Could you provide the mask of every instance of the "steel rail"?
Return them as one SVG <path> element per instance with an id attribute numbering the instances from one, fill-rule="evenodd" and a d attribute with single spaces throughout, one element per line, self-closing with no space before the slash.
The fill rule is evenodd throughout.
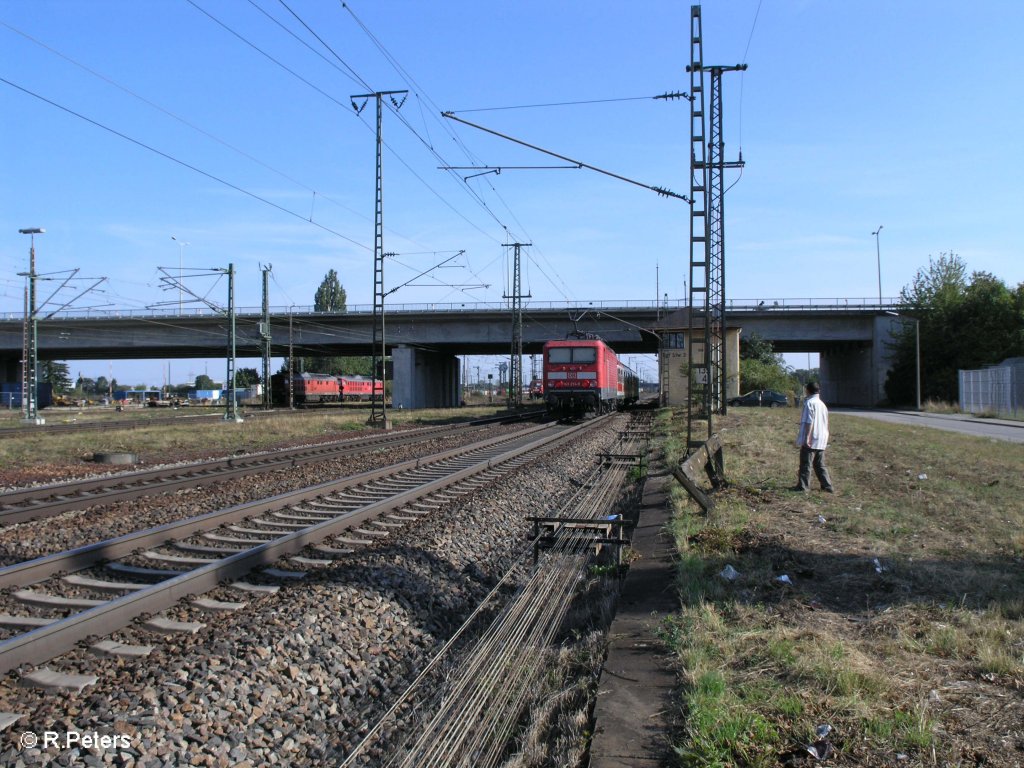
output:
<path id="1" fill-rule="evenodd" d="M 482 767 L 496 765 L 541 669 L 539 649 L 546 649 L 565 616 L 576 589 L 576 583 L 590 545 L 586 538 L 569 535 L 561 551 L 552 553 L 532 575 L 523 589 L 492 624 L 473 650 L 467 664 L 454 673 L 455 685 L 447 693 L 442 707 L 420 732 L 415 748 L 407 749 L 398 766 L 446 766 L 455 756 L 467 764 Z M 608 489 L 613 486 L 620 487 L 626 473 L 622 468 L 613 466 L 597 473 L 561 510 L 581 519 L 597 512 L 600 505 L 610 503 Z"/>
<path id="2" fill-rule="evenodd" d="M 11 524 L 50 517 L 67 511 L 176 491 L 183 488 L 203 487 L 248 474 L 357 454 L 370 448 L 408 445 L 450 433 L 482 427 L 489 423 L 531 419 L 536 413 L 511 417 L 505 416 L 447 425 L 436 426 L 321 444 L 200 462 L 164 466 L 153 469 L 107 475 L 63 483 L 19 489 L 0 494 L 0 525 Z"/>
<path id="3" fill-rule="evenodd" d="M 487 766 L 496 763 L 541 671 L 541 653 L 560 626 L 576 590 L 576 585 L 593 540 L 564 525 L 554 530 L 561 543 L 545 560 L 476 640 L 459 668 L 447 672 L 413 708 L 425 707 L 424 720 L 407 732 L 400 744 L 387 750 L 391 757 L 380 765 L 403 767 L 460 764 Z M 380 738 L 399 710 L 408 705 L 417 691 L 426 689 L 459 638 L 469 631 L 488 604 L 493 605 L 500 590 L 531 554 L 528 546 L 484 600 L 342 762 L 342 768 L 353 766 L 366 756 L 366 749 Z M 634 466 L 610 460 L 597 467 L 558 509 L 559 518 L 585 518 L 604 514 L 611 508 Z M 620 436 L 619 446 L 633 455 L 651 423 L 647 418 Z"/>
<path id="4" fill-rule="evenodd" d="M 39 664 L 69 650 L 90 637 L 106 635 L 142 615 L 155 613 L 170 607 L 184 597 L 208 592 L 227 580 L 237 578 L 259 566 L 269 564 L 380 515 L 529 454 L 571 439 L 602 424 L 607 416 L 575 427 L 539 426 L 512 437 L 497 438 L 430 457 L 429 464 L 510 443 L 522 443 L 496 456 L 489 456 L 403 492 L 220 559 L 55 622 L 0 642 L 0 674 L 24 664 Z M 117 559 L 144 546 L 156 545 L 232 520 L 287 506 L 351 487 L 353 478 L 323 484 L 252 504 L 241 505 L 183 521 L 1 569 L 0 582 L 3 586 L 26 585 L 55 574 L 84 569 L 101 560 Z M 429 463 L 421 458 L 360 476 L 364 482 L 404 470 L 424 468 Z"/>

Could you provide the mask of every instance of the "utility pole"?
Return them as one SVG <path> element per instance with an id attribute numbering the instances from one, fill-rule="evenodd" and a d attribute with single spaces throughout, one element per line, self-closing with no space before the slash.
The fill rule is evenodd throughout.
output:
<path id="1" fill-rule="evenodd" d="M 234 387 L 234 264 L 227 264 L 227 375 L 224 381 L 224 385 L 227 389 L 228 394 L 224 414 L 224 421 L 242 422 L 242 418 L 239 414 L 239 406 L 238 393 Z"/>
<path id="2" fill-rule="evenodd" d="M 507 396 L 507 402 L 509 408 L 522 406 L 522 359 L 523 351 L 522 328 L 522 298 L 532 298 L 532 294 L 521 294 L 521 247 L 529 247 L 532 243 L 505 243 L 504 247 L 514 247 L 512 293 L 502 296 L 511 300 L 513 319 L 512 328 L 511 363 Z"/>
<path id="3" fill-rule="evenodd" d="M 272 340 L 269 309 L 269 277 L 272 270 L 272 265 L 262 266 L 262 304 L 263 318 L 260 328 L 260 333 L 262 345 L 262 380 L 263 384 L 262 403 L 264 410 L 271 410 L 271 394 L 270 390 L 271 368 L 271 358 Z"/>
<path id="4" fill-rule="evenodd" d="M 694 422 L 706 418 L 708 438 L 713 434 L 713 413 L 725 413 L 727 373 L 725 342 L 725 277 L 724 170 L 743 167 L 742 156 L 735 162 L 724 161 L 721 79 L 722 72 L 747 70 L 745 64 L 730 66 L 707 66 L 703 62 L 701 8 L 695 4 L 691 9 L 691 63 L 686 67 L 690 75 L 691 135 L 691 190 L 689 294 L 688 363 L 689 378 L 687 443 L 689 452 L 695 449 L 704 441 L 694 438 Z M 702 334 L 700 348 L 694 343 L 693 314 L 698 302 L 702 309 Z M 710 121 L 706 117 L 705 72 L 711 73 Z"/>
<path id="5" fill-rule="evenodd" d="M 23 328 L 22 385 L 22 403 L 23 423 L 41 425 L 46 421 L 38 415 L 38 321 L 36 303 L 36 278 L 34 240 L 34 235 L 46 233 L 44 228 L 21 228 L 18 233 L 30 235 L 30 256 L 29 271 L 26 275 L 28 280 L 25 292 L 25 310 Z"/>
<path id="6" fill-rule="evenodd" d="M 371 380 L 377 376 L 378 360 L 381 370 L 382 385 L 386 385 L 385 366 L 386 351 L 384 321 L 383 251 L 382 190 L 382 98 L 388 95 L 396 110 L 401 108 L 408 94 L 408 90 L 376 91 L 375 92 L 351 96 L 353 107 L 358 115 L 372 97 L 376 103 L 376 179 L 375 202 L 374 267 L 374 296 L 373 319 L 372 360 L 372 373 Z M 371 415 L 368 422 L 382 426 L 385 430 L 389 428 L 386 410 L 386 389 L 382 394 L 379 404 L 371 395 Z M 357 104 L 356 99 L 363 99 L 362 104 Z M 402 96 L 401 101 L 397 100 L 396 96 Z"/>

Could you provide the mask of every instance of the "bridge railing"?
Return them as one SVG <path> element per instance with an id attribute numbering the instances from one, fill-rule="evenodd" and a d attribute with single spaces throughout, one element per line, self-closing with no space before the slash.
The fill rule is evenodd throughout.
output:
<path id="1" fill-rule="evenodd" d="M 727 301 L 727 311 L 734 312 L 830 310 L 885 311 L 900 307 L 899 298 L 843 298 L 799 297 L 795 298 L 781 298 L 731 299 Z M 95 309 L 67 309 L 53 315 L 52 320 L 96 319 L 209 318 L 220 314 L 206 307 L 187 308 L 179 311 L 176 307 L 155 308 Z M 670 300 L 659 302 L 647 300 L 596 300 L 592 301 L 533 301 L 524 303 L 523 310 L 555 311 L 620 310 L 659 310 L 668 313 L 687 307 L 685 300 Z M 422 303 L 386 304 L 385 313 L 462 312 L 481 312 L 510 311 L 508 302 L 437 302 Z M 312 306 L 273 306 L 269 312 L 276 317 L 291 315 L 297 317 L 319 314 Z M 354 305 L 346 309 L 346 314 L 372 314 L 373 305 Z M 262 316 L 261 307 L 241 307 L 236 309 L 237 316 Z M 23 312 L 0 312 L 0 321 L 23 321 Z"/>

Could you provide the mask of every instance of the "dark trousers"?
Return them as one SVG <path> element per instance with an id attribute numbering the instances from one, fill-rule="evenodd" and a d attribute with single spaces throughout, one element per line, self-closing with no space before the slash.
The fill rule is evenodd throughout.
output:
<path id="1" fill-rule="evenodd" d="M 815 450 L 803 445 L 800 450 L 800 462 L 798 478 L 798 486 L 805 490 L 809 489 L 810 477 L 810 471 L 812 466 L 823 490 L 833 489 L 828 469 L 825 464 L 825 450 Z"/>

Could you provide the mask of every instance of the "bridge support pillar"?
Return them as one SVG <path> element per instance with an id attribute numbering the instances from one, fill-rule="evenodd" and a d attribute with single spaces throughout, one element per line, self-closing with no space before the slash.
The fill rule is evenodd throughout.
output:
<path id="1" fill-rule="evenodd" d="M 830 405 L 839 405 L 865 407 L 873 407 L 880 400 L 875 361 L 875 347 L 840 347 L 820 351 L 820 364 L 822 399 Z"/>
<path id="2" fill-rule="evenodd" d="M 410 347 L 400 346 L 392 350 L 393 369 L 392 400 L 394 408 L 442 408 L 455 407 L 459 404 L 460 372 L 459 360 L 456 356 L 426 351 Z"/>

